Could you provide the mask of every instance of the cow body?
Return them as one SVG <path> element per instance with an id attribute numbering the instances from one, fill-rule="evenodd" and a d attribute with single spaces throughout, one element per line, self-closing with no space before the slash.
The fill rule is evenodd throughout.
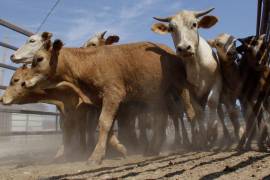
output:
<path id="1" fill-rule="evenodd" d="M 121 103 L 133 101 L 137 101 L 147 103 L 156 114 L 159 114 L 157 118 L 156 128 L 160 130 L 164 121 L 166 123 L 166 117 L 158 112 L 166 107 L 165 103 L 166 99 L 165 95 L 173 88 L 180 94 L 185 83 L 185 71 L 183 65 L 169 48 L 163 45 L 159 45 L 151 43 L 143 42 L 124 45 L 114 46 L 107 47 L 107 46 L 100 47 L 95 50 L 91 49 L 63 48 L 59 53 L 57 58 L 50 56 L 50 63 L 45 62 L 37 63 L 32 69 L 31 78 L 26 81 L 28 87 L 42 84 L 42 81 L 56 82 L 67 81 L 74 84 L 82 89 L 89 97 L 95 106 L 101 107 L 101 114 L 99 118 L 99 126 L 100 130 L 98 142 L 94 151 L 90 159 L 93 162 L 101 162 L 101 159 L 105 157 L 106 144 L 111 135 L 110 131 L 117 111 Z M 158 137 L 160 133 L 155 133 L 152 147 L 156 152 L 160 147 L 161 143 Z M 42 54 L 37 53 L 37 62 Z M 161 134 L 165 133 L 163 129 Z"/>

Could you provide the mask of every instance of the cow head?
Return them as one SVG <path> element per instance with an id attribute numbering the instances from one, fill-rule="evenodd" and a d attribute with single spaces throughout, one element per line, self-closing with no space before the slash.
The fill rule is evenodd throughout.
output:
<path id="1" fill-rule="evenodd" d="M 267 49 L 269 45 L 267 45 L 265 38 L 265 34 L 258 36 L 250 36 L 245 38 L 239 39 L 238 39 L 241 43 L 241 44 L 237 49 L 238 52 L 246 57 L 249 64 L 251 66 L 257 69 L 259 69 L 263 67 L 267 59 L 267 53 L 266 49 Z"/>
<path id="2" fill-rule="evenodd" d="M 214 48 L 216 49 L 221 61 L 230 63 L 231 62 L 235 62 L 233 61 L 237 59 L 237 54 L 238 54 L 236 50 L 236 39 L 232 36 L 228 34 L 224 33 L 219 35 L 214 39 L 210 40 L 208 40 L 209 45 Z"/>
<path id="3" fill-rule="evenodd" d="M 37 51 L 43 47 L 43 45 L 49 42 L 52 36 L 52 33 L 47 32 L 43 32 L 40 36 L 40 34 L 37 34 L 30 36 L 26 43 L 12 54 L 10 58 L 12 62 L 17 63 L 32 63 L 32 59 L 34 55 Z"/>
<path id="4" fill-rule="evenodd" d="M 102 32 L 104 33 L 98 33 L 93 37 L 89 39 L 86 43 L 85 42 L 83 46 L 84 48 L 89 47 L 94 47 L 106 45 L 110 45 L 114 43 L 117 43 L 119 41 L 120 37 L 115 35 L 109 36 L 105 39 L 105 35 L 107 31 Z"/>
<path id="5" fill-rule="evenodd" d="M 160 34 L 164 34 L 171 33 L 176 50 L 177 53 L 180 57 L 185 58 L 191 57 L 195 55 L 197 51 L 199 43 L 199 37 L 198 28 L 209 28 L 216 24 L 218 20 L 216 16 L 206 15 L 210 12 L 215 8 L 211 8 L 211 9 L 204 11 L 199 12 L 191 11 L 184 10 L 171 17 L 161 18 L 153 17 L 155 19 L 164 23 L 159 23 L 153 24 L 151 29 L 155 32 Z"/>
<path id="6" fill-rule="evenodd" d="M 24 65 L 16 70 L 11 79 L 9 85 L 5 91 L 2 97 L 2 100 L 1 100 L 4 105 L 8 105 L 16 103 L 18 103 L 20 100 L 21 99 L 30 94 L 29 90 L 26 87 L 25 80 L 27 76 L 30 69 L 26 66 Z"/>
<path id="7" fill-rule="evenodd" d="M 57 66 L 58 60 L 59 51 L 60 51 L 63 45 L 62 41 L 60 40 L 55 40 L 52 47 L 50 43 L 44 45 L 41 49 L 36 52 L 33 58 L 32 67 L 31 65 L 31 70 L 28 75 L 29 78 L 26 81 L 26 87 L 33 87 L 44 80 L 46 80 L 50 77 L 54 75 Z"/>

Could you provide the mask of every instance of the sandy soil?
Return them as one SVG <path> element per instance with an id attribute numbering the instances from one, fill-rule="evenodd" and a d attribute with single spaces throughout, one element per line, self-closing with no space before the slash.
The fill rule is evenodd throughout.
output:
<path id="1" fill-rule="evenodd" d="M 87 165 L 85 160 L 57 163 L 51 162 L 61 142 L 61 135 L 46 135 L 44 136 L 22 136 L 0 137 L 0 180 L 27 180 L 38 179 L 42 180 L 57 179 L 74 179 L 78 180 L 91 179 L 231 179 L 243 180 L 250 179 L 270 179 L 270 153 L 264 153 L 253 151 L 241 153 L 231 150 L 220 152 L 212 151 L 196 152 L 180 150 L 177 152 L 163 152 L 160 156 L 152 157 L 144 157 L 141 155 L 131 155 L 124 159 L 116 157 L 107 157 L 101 166 L 95 166 Z"/>
<path id="2" fill-rule="evenodd" d="M 270 153 L 262 153 L 253 151 L 242 154 L 234 151 L 220 152 L 209 151 L 207 152 L 191 152 L 163 153 L 157 157 L 144 157 L 140 155 L 134 155 L 130 156 L 126 159 L 115 158 L 105 160 L 101 166 L 93 166 L 87 165 L 85 161 L 72 162 L 66 163 L 51 163 L 43 161 L 35 162 L 28 161 L 18 163 L 2 164 L 0 167 L 0 179 L 39 179 L 43 180 L 52 179 L 130 179 L 213 179 L 217 178 L 222 179 L 244 179 L 270 179 Z"/>

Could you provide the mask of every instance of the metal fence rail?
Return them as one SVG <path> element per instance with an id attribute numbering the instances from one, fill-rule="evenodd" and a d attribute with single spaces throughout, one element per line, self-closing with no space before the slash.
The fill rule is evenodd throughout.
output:
<path id="1" fill-rule="evenodd" d="M 59 125 L 59 113 L 55 112 L 36 111 L 30 110 L 15 109 L 5 108 L 0 107 L 0 121 L 2 116 L 2 119 L 3 122 L 7 127 L 12 128 L 10 126 L 17 128 L 25 128 L 25 130 L 23 131 L 12 131 L 9 129 L 11 131 L 1 131 L 1 123 L 0 128 L 0 135 L 29 135 L 36 134 L 40 135 L 45 134 L 59 133 L 60 132 Z M 2 19 L 0 19 L 0 25 L 22 34 L 29 37 L 30 36 L 34 34 L 35 33 L 33 33 L 13 24 Z M 39 116 L 50 116 L 55 117 L 55 120 L 54 129 L 46 129 L 46 130 L 42 128 L 42 131 L 38 130 L 32 131 L 31 128 L 37 128 L 41 129 L 41 125 L 43 120 L 45 121 L 48 119 L 40 119 Z M 7 43 L 1 42 L 0 41 L 0 46 L 13 50 L 17 50 L 18 48 L 14 46 Z M 0 68 L 9 69 L 7 70 L 15 71 L 17 68 L 13 66 L 1 63 L 0 64 Z M 3 85 L 0 85 L 0 90 L 5 90 L 7 87 Z M 11 125 L 13 121 L 18 123 L 15 125 Z M 17 119 L 11 119 L 12 116 L 17 117 Z M 36 115 L 37 115 L 36 119 L 32 119 L 34 118 L 32 117 Z M 4 121 L 4 119 L 8 117 L 10 118 Z M 29 127 L 29 122 L 30 124 L 32 123 L 31 127 Z M 15 115 L 20 115 L 19 118 Z M 39 123 L 39 125 L 38 125 L 34 123 Z M 10 119 L 12 121 L 7 121 Z M 49 119 L 52 120 L 53 118 Z"/>
<path id="2" fill-rule="evenodd" d="M 59 116 L 59 113 L 53 112 L 36 111 L 26 110 L 22 110 L 6 109 L 0 109 L 0 112 L 7 113 L 12 113 L 25 114 L 40 115 L 46 115 Z"/>

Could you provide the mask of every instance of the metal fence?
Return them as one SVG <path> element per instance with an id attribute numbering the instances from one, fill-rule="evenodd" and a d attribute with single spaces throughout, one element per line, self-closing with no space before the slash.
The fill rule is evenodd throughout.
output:
<path id="1" fill-rule="evenodd" d="M 7 107 L 0 106 L 0 135 L 18 135 L 37 134 L 58 133 L 60 132 L 59 123 L 59 113 L 55 112 L 51 112 L 37 111 L 9 108 L 5 108 Z M 2 19 L 0 19 L 0 25 L 10 29 L 24 35 L 30 37 L 33 33 L 17 26 L 13 24 Z M 13 50 L 17 50 L 17 47 L 0 41 L 0 46 Z M 9 69 L 7 70 L 15 71 L 17 68 L 13 66 L 1 63 L 0 64 L 0 68 Z M 6 86 L 0 84 L 0 90 L 5 90 Z"/>

